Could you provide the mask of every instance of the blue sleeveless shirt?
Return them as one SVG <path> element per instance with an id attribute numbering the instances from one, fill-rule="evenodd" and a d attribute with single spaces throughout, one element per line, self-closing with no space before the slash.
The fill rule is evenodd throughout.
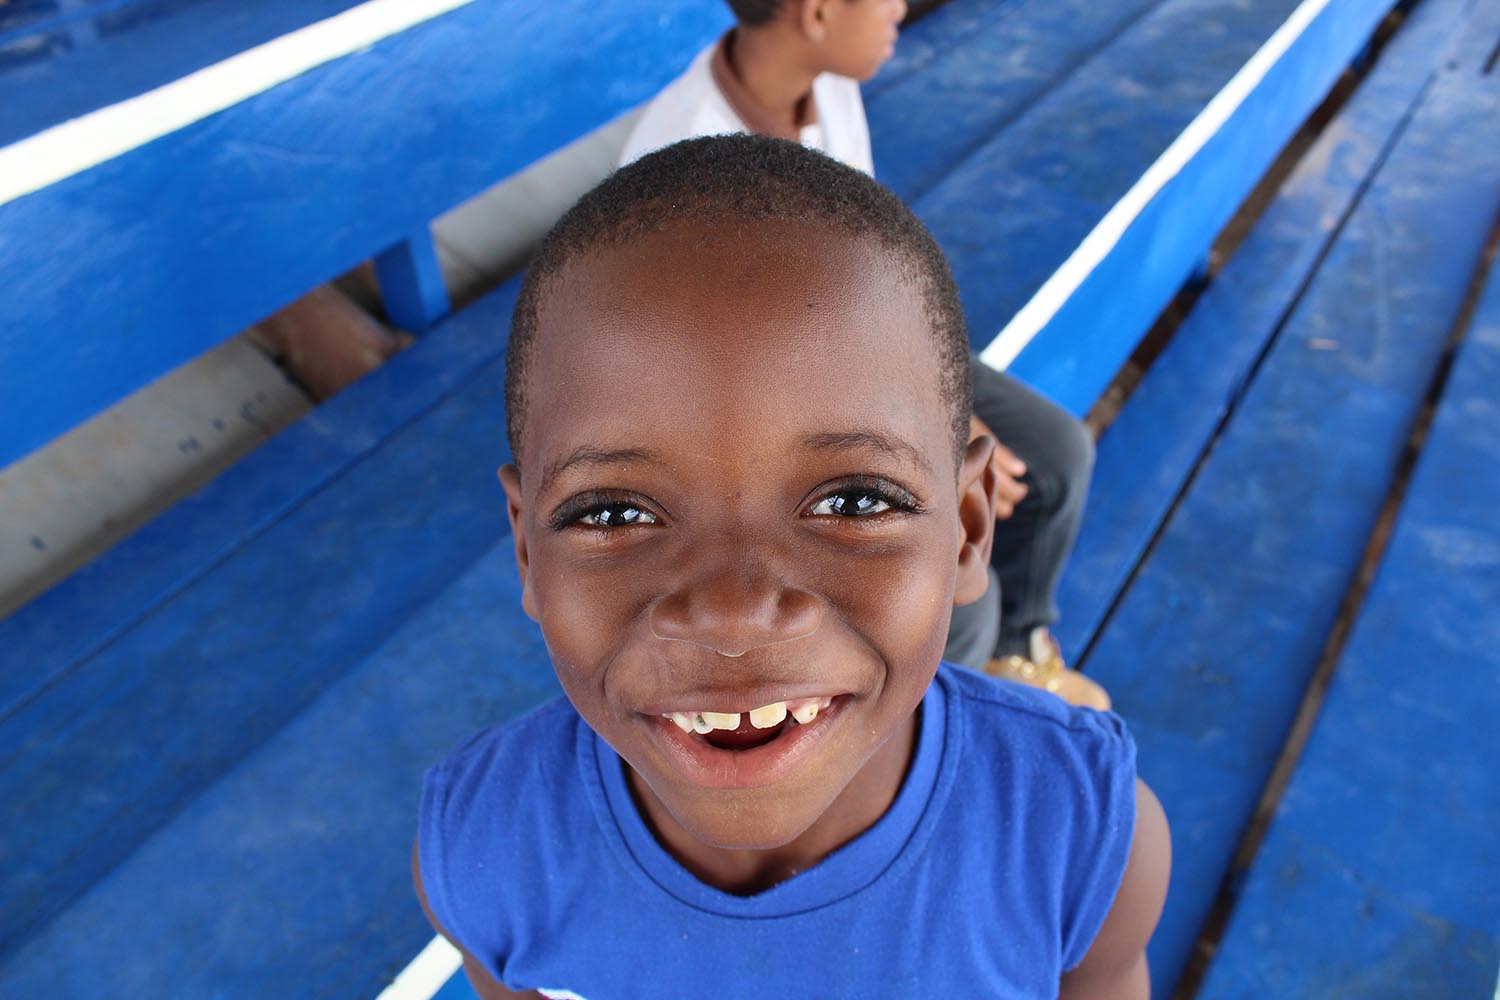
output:
<path id="1" fill-rule="evenodd" d="M 1056 997 L 1060 975 L 1083 959 L 1113 901 L 1126 863 L 1134 823 L 1134 746 L 1117 716 L 1070 707 L 1050 695 L 944 664 L 922 704 L 920 734 L 910 770 L 891 808 L 873 827 L 811 869 L 754 896 L 735 896 L 700 882 L 657 844 L 630 797 L 622 761 L 562 699 L 471 738 L 427 774 L 419 822 L 419 864 L 428 901 L 438 922 L 508 988 L 595 1000 L 711 994 L 718 1000 L 746 998 L 998 997 Z"/>

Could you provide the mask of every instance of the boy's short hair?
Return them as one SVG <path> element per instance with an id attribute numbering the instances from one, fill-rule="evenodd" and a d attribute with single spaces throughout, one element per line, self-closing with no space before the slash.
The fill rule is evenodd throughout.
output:
<path id="1" fill-rule="evenodd" d="M 725 0 L 739 23 L 751 27 L 767 23 L 775 17 L 785 0 Z"/>
<path id="2" fill-rule="evenodd" d="M 944 255 L 928 231 L 898 197 L 864 173 L 793 142 L 745 133 L 690 139 L 663 148 L 620 169 L 588 193 L 563 216 L 544 239 L 524 279 L 512 318 L 505 390 L 508 437 L 513 457 L 519 462 L 529 371 L 542 303 L 556 277 L 574 259 L 636 239 L 680 221 L 727 223 L 736 221 L 823 225 L 857 239 L 873 241 L 897 257 L 899 272 L 922 299 L 939 366 L 941 404 L 949 409 L 958 456 L 968 441 L 971 400 L 968 338 L 958 292 Z"/>

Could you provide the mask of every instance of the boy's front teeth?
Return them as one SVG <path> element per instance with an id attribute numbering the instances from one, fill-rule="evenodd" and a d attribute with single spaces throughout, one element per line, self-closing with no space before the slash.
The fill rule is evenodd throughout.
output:
<path id="1" fill-rule="evenodd" d="M 786 703 L 782 701 L 773 703 L 753 710 L 749 713 L 749 719 L 753 727 L 757 729 L 768 729 L 781 724 L 788 713 Z"/>
<path id="2" fill-rule="evenodd" d="M 769 729 L 781 724 L 789 713 L 800 725 L 813 722 L 820 710 L 828 708 L 833 700 L 829 697 L 776 702 L 748 712 L 751 725 L 757 729 Z M 703 735 L 716 730 L 737 730 L 741 723 L 741 714 L 702 711 L 694 713 L 676 712 L 665 714 L 665 718 L 671 719 L 683 732 Z"/>

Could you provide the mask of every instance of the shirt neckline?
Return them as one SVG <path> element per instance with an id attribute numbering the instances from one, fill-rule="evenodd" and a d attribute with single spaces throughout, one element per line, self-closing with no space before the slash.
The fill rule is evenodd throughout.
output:
<path id="1" fill-rule="evenodd" d="M 696 909 L 731 917 L 771 917 L 791 915 L 830 905 L 864 890 L 912 863 L 924 848 L 953 783 L 962 722 L 954 706 L 957 697 L 944 677 L 944 666 L 929 689 L 920 707 L 922 723 L 912 764 L 892 806 L 874 826 L 816 866 L 754 896 L 737 896 L 703 883 L 673 858 L 657 841 L 641 817 L 628 788 L 622 761 L 612 748 L 580 720 L 578 746 L 580 772 L 602 832 L 624 866 L 655 888 Z"/>

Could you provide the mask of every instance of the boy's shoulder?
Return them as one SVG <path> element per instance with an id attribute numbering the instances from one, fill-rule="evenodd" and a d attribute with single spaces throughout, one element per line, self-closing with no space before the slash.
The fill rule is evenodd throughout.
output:
<path id="1" fill-rule="evenodd" d="M 964 724 L 974 729 L 974 735 L 995 738 L 992 742 L 1006 744 L 1028 741 L 1044 744 L 1069 745 L 1097 754 L 1127 758 L 1133 767 L 1134 743 L 1123 720 L 1116 714 L 1072 705 L 1046 691 L 1009 681 L 993 678 L 962 667 L 944 663 L 942 678 L 964 717 Z"/>
<path id="2" fill-rule="evenodd" d="M 531 892 L 536 874 L 531 866 L 515 866 L 503 872 L 495 870 L 494 861 L 526 853 L 541 834 L 568 841 L 588 825 L 576 822 L 591 809 L 577 779 L 579 732 L 582 721 L 565 697 L 559 696 L 518 717 L 469 736 L 425 774 L 418 820 L 418 860 L 426 896 L 435 916 L 446 930 L 467 942 L 474 926 L 482 925 L 483 915 L 472 912 L 474 896 L 464 887 L 477 878 L 485 879 L 492 903 L 517 902 Z"/>
<path id="3" fill-rule="evenodd" d="M 1136 769 L 1135 745 L 1123 721 L 1115 714 L 1070 705 L 1048 692 L 944 664 L 942 678 L 953 705 L 949 715 L 960 729 L 958 743 L 962 763 L 953 785 L 964 793 L 950 798 L 943 822 L 952 835 L 966 837 L 967 871 L 981 881 L 987 872 L 997 885 L 1026 884 L 1048 912 L 1061 915 L 1061 968 L 1070 969 L 1080 962 L 1108 913 L 1126 865 L 1134 830 Z"/>
<path id="4" fill-rule="evenodd" d="M 493 795 L 499 787 L 514 795 L 531 779 L 556 780 L 560 768 L 574 766 L 577 728 L 582 723 L 576 712 L 564 696 L 559 695 L 514 718 L 471 734 L 459 743 L 449 754 L 428 770 L 425 781 L 429 797 L 439 791 L 445 799 L 469 799 L 479 795 Z M 505 780 L 497 786 L 494 779 L 502 776 Z"/>

